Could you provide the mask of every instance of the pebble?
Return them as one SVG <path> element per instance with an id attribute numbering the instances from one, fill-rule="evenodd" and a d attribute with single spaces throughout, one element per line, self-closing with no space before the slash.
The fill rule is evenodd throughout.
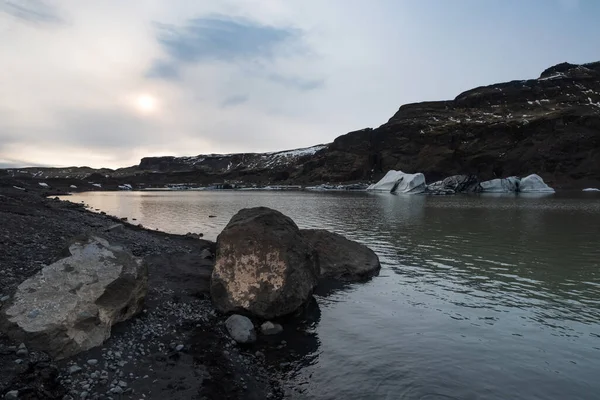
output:
<path id="1" fill-rule="evenodd" d="M 175 351 L 179 352 L 183 350 L 184 346 L 183 344 L 180 344 L 175 347 Z"/>
<path id="2" fill-rule="evenodd" d="M 21 343 L 18 348 L 18 349 L 16 353 L 17 356 L 22 357 L 28 356 L 29 353 L 27 348 L 24 343 Z"/>
<path id="3" fill-rule="evenodd" d="M 88 397 L 89 393 L 87 391 L 83 391 L 82 393 L 81 391 L 80 398 L 84 399 Z"/>
<path id="4" fill-rule="evenodd" d="M 17 364 L 22 364 L 23 362 L 23 360 L 21 359 L 16 359 L 15 362 Z"/>
<path id="5" fill-rule="evenodd" d="M 74 365 L 69 368 L 69 374 L 75 374 L 82 371 L 82 368 L 76 365 Z"/>
<path id="6" fill-rule="evenodd" d="M 120 387 L 124 388 L 128 386 L 126 382 L 122 381 L 119 381 L 118 384 Z"/>
<path id="7" fill-rule="evenodd" d="M 4 296 L 0 298 L 0 302 L 5 302 L 9 300 L 10 298 L 11 297 L 7 295 L 5 296 Z"/>
<path id="8" fill-rule="evenodd" d="M 111 393 L 116 394 L 121 394 L 123 393 L 123 389 L 120 387 L 119 386 L 112 388 L 110 391 Z"/>
<path id="9" fill-rule="evenodd" d="M 97 365 L 98 364 L 98 360 L 96 359 L 89 359 L 88 361 L 87 359 L 87 364 L 93 366 Z"/>
<path id="10" fill-rule="evenodd" d="M 18 399 L 19 395 L 19 391 L 17 390 L 12 390 L 14 391 L 10 391 L 5 394 L 4 399 L 9 400 L 11 400 Z"/>

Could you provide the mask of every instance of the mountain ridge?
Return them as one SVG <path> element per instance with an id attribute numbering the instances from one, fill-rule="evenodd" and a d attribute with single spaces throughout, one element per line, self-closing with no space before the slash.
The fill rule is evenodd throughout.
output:
<path id="1" fill-rule="evenodd" d="M 377 128 L 366 128 L 339 136 L 332 143 L 300 149 L 266 153 L 213 154 L 183 157 L 144 157 L 139 165 L 115 170 L 103 169 L 82 169 L 76 174 L 77 179 L 104 176 L 104 180 L 133 183 L 158 184 L 181 182 L 200 184 L 231 181 L 253 184 L 289 183 L 297 184 L 342 183 L 377 180 L 390 169 L 424 173 L 429 182 L 456 174 L 475 174 L 483 180 L 512 175 L 539 174 L 548 182 L 558 186 L 579 187 L 600 182 L 600 62 L 573 64 L 565 62 L 548 68 L 536 79 L 518 80 L 477 87 L 461 93 L 451 100 L 419 102 L 402 105 L 388 121 Z M 73 169 L 20 168 L 4 170 L 14 178 L 72 179 Z"/>

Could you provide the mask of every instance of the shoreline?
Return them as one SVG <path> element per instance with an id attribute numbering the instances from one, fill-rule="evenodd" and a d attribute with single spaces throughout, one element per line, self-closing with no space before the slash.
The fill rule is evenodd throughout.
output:
<path id="1" fill-rule="evenodd" d="M 284 399 L 284 391 L 278 372 L 285 340 L 270 338 L 251 347 L 236 345 L 227 334 L 223 324 L 224 316 L 215 311 L 210 300 L 209 287 L 214 260 L 202 258 L 201 253 L 208 250 L 214 258 L 215 242 L 143 228 L 113 217 L 88 210 L 81 204 L 46 198 L 43 190 L 23 191 L 8 187 L 0 187 L 0 247 L 0 272 L 4 278 L 0 281 L 0 298 L 10 297 L 21 282 L 37 273 L 42 267 L 60 259 L 70 239 L 84 233 L 96 233 L 129 249 L 135 256 L 144 258 L 148 265 L 149 281 L 148 293 L 142 313 L 113 327 L 111 337 L 102 345 L 68 359 L 56 361 L 45 354 L 31 349 L 26 357 L 17 357 L 15 349 L 20 344 L 12 342 L 4 335 L 0 335 L 0 395 L 19 389 L 20 398 L 78 398 L 101 399 L 114 395 L 111 390 L 118 390 L 121 398 L 172 399 L 202 398 L 207 399 Z M 106 230 L 118 223 L 122 228 Z M 88 360 L 98 360 L 93 366 Z"/>

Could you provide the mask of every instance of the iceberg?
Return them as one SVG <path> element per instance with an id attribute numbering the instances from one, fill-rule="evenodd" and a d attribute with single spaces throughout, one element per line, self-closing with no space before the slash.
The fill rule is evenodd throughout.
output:
<path id="1" fill-rule="evenodd" d="M 586 192 L 600 192 L 600 189 L 596 188 L 585 188 L 581 191 Z"/>
<path id="2" fill-rule="evenodd" d="M 553 193 L 556 191 L 547 185 L 539 175 L 535 174 L 531 174 L 523 178 L 511 177 L 500 179 L 495 179 L 483 182 L 480 184 L 483 193 Z"/>
<path id="3" fill-rule="evenodd" d="M 517 189 L 521 193 L 553 193 L 556 191 L 547 185 L 539 175 L 535 174 L 531 174 L 521 179 Z"/>
<path id="4" fill-rule="evenodd" d="M 520 179 L 517 177 L 507 177 L 509 178 L 495 179 L 491 180 L 482 182 L 480 184 L 483 193 L 509 193 L 518 191 Z"/>
<path id="5" fill-rule="evenodd" d="M 437 194 L 471 193 L 480 192 L 481 188 L 477 176 L 473 175 L 455 175 L 433 183 L 427 186 L 428 193 Z"/>
<path id="6" fill-rule="evenodd" d="M 408 174 L 401 171 L 391 170 L 379 181 L 367 187 L 367 191 L 373 191 L 393 193 L 423 193 L 426 189 L 425 177 L 422 173 Z"/>

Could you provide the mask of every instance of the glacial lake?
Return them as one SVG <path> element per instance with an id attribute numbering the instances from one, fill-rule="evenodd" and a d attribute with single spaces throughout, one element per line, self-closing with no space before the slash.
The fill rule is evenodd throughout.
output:
<path id="1" fill-rule="evenodd" d="M 201 232 L 212 241 L 240 208 L 259 206 L 272 207 L 293 218 L 301 228 L 327 228 L 370 246 L 379 256 L 383 266 L 379 276 L 366 283 L 350 285 L 326 296 L 316 296 L 320 315 L 308 328 L 304 352 L 287 367 L 286 377 L 306 399 L 422 399 L 600 399 L 600 193 L 580 193 L 539 196 L 489 195 L 439 196 L 343 193 L 232 191 L 180 192 L 98 192 L 77 194 L 64 199 L 86 203 L 109 214 L 136 219 L 136 223 L 174 233 Z"/>

